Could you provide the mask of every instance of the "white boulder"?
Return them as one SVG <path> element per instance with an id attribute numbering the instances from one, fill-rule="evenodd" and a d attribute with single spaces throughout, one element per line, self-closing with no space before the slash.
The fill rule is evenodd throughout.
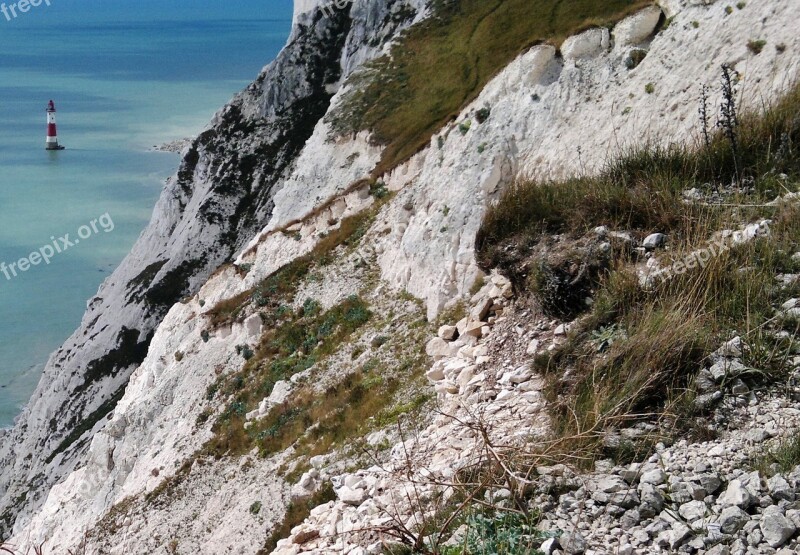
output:
<path id="1" fill-rule="evenodd" d="M 639 44 L 648 39 L 654 32 L 663 14 L 662 10 L 657 6 L 651 6 L 619 22 L 613 30 L 614 38 L 617 46 L 631 46 Z"/>
<path id="2" fill-rule="evenodd" d="M 582 58 L 592 58 L 600 55 L 604 52 L 608 51 L 610 44 L 610 34 L 607 28 L 595 28 L 571 37 L 564 42 L 561 48 L 562 55 L 567 60 L 574 60 Z"/>

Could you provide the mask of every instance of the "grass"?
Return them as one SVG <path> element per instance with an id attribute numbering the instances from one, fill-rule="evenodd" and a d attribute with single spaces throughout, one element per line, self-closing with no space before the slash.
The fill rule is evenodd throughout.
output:
<path id="1" fill-rule="evenodd" d="M 429 143 L 432 136 L 472 101 L 492 78 L 525 49 L 545 41 L 558 45 L 570 35 L 596 25 L 608 25 L 652 2 L 641 0 L 610 0 L 603 2 L 588 0 L 574 0 L 567 3 L 559 0 L 464 0 L 459 2 L 433 0 L 433 16 L 408 30 L 392 48 L 391 53 L 369 64 L 365 73 L 354 77 L 355 91 L 347 97 L 339 110 L 329 119 L 338 134 L 349 134 L 368 128 L 375 140 L 387 147 L 374 174 L 380 175 L 407 159 Z M 489 117 L 488 113 L 482 112 L 477 117 Z"/>
<path id="2" fill-rule="evenodd" d="M 399 392 L 422 376 L 428 360 L 422 352 L 401 358 L 395 344 L 390 363 L 381 363 L 372 358 L 355 372 L 346 375 L 337 383 L 329 387 L 322 393 L 311 385 L 301 388 L 285 403 L 275 407 L 265 416 L 248 429 L 248 433 L 257 438 L 256 444 L 262 456 L 268 456 L 294 446 L 296 456 L 310 457 L 331 452 L 334 448 L 347 446 L 353 438 L 363 437 L 371 430 L 383 428 L 396 422 L 401 415 L 415 413 L 432 398 L 426 393 L 414 395 L 408 402 L 391 403 Z"/>
<path id="3" fill-rule="evenodd" d="M 611 165 L 600 175 L 595 177 L 576 177 L 563 182 L 521 182 L 511 187 L 497 204 L 488 209 L 476 240 L 479 261 L 486 267 L 493 267 L 501 263 L 504 257 L 502 249 L 512 240 L 524 245 L 535 244 L 543 235 L 565 233 L 579 237 L 600 224 L 615 229 L 648 232 L 656 230 L 666 233 L 678 231 L 694 234 L 713 216 L 713 211 L 707 208 L 687 205 L 683 202 L 682 193 L 686 186 L 696 184 L 695 178 L 685 179 L 696 173 L 693 159 L 681 150 L 651 148 L 631 153 L 622 160 Z"/>
<path id="4" fill-rule="evenodd" d="M 374 182 L 369 192 L 378 200 L 370 210 L 342 221 L 340 227 L 322 236 L 313 252 L 288 264 L 245 293 L 217 304 L 209 313 L 212 326 L 219 326 L 239 320 L 256 311 L 262 316 L 265 331 L 257 345 L 239 345 L 236 350 L 245 360 L 242 370 L 222 377 L 209 387 L 206 396 L 210 404 L 200 415 L 199 422 L 213 421 L 213 436 L 200 453 L 215 458 L 240 456 L 255 451 L 266 457 L 294 446 L 290 458 L 299 470 L 306 467 L 308 457 L 341 449 L 354 449 L 361 437 L 380 423 L 391 423 L 404 413 L 416 410 L 429 399 L 421 395 L 405 401 L 405 390 L 421 380 L 427 362 L 422 337 L 430 332 L 427 321 L 409 323 L 409 331 L 404 336 L 376 333 L 371 342 L 364 338 L 373 332 L 398 331 L 397 319 L 377 320 L 364 299 L 354 295 L 326 311 L 315 299 L 306 299 L 297 310 L 292 308 L 300 285 L 313 279 L 328 265 L 358 244 L 373 221 L 376 211 L 392 196 L 382 183 Z M 256 408 L 261 400 L 269 396 L 278 381 L 285 380 L 316 365 L 322 370 L 332 356 L 341 354 L 347 362 L 359 358 L 347 352 L 347 346 L 357 342 L 352 351 L 373 350 L 377 356 L 354 372 L 343 368 L 337 383 L 323 389 L 311 380 L 298 381 L 290 398 L 283 404 L 272 408 L 264 417 L 245 424 L 246 414 Z M 303 520 L 311 508 L 329 499 L 315 498 L 290 504 L 286 518 L 273 531 L 263 551 L 269 553 L 279 539 L 287 536 L 291 528 Z M 223 405 L 222 411 L 211 407 Z"/>
<path id="5" fill-rule="evenodd" d="M 800 86 L 796 86 L 780 102 L 758 115 L 749 114 L 742 117 L 739 129 L 739 153 L 734 153 L 722 135 L 713 136 L 710 147 L 699 149 L 677 146 L 665 148 L 648 145 L 621 155 L 596 176 L 579 176 L 563 181 L 521 181 L 509 188 L 498 203 L 489 208 L 477 236 L 476 247 L 481 265 L 491 268 L 501 263 L 502 257 L 500 250 L 511 241 L 527 245 L 535 243 L 545 234 L 567 233 L 578 237 L 600 224 L 615 229 L 646 233 L 657 231 L 674 235 L 685 242 L 695 242 L 709 230 L 716 228 L 726 215 L 723 209 L 685 204 L 683 191 L 694 188 L 710 192 L 708 186 L 725 187 L 735 180 L 741 167 L 742 180 L 752 181 L 754 190 L 742 204 L 756 204 L 771 200 L 778 194 L 787 192 L 786 184 L 796 182 L 800 176 L 800 156 L 795 145 L 800 144 L 800 125 L 795 116 L 800 107 Z M 744 208 L 740 211 L 744 217 L 755 213 Z"/>
<path id="6" fill-rule="evenodd" d="M 241 371 L 222 377 L 208 388 L 207 399 L 217 404 L 224 402 L 226 407 L 216 419 L 212 429 L 214 436 L 205 446 L 204 453 L 215 457 L 238 456 L 256 449 L 263 456 L 270 456 L 294 445 L 294 456 L 299 457 L 328 453 L 373 429 L 393 422 L 402 414 L 417 410 L 430 399 L 422 394 L 393 406 L 392 399 L 422 376 L 426 364 L 423 338 L 428 326 L 411 327 L 405 335 L 376 335 L 367 347 L 384 359 L 371 358 L 354 372 L 344 370 L 338 382 L 321 391 L 313 382 L 299 383 L 288 401 L 272 408 L 263 418 L 253 421 L 245 428 L 245 415 L 256 408 L 261 400 L 269 396 L 278 381 L 285 380 L 316 365 L 321 365 L 344 346 L 353 342 L 353 337 L 380 328 L 387 323 L 373 323 L 372 311 L 361 297 L 353 296 L 324 312 L 317 301 L 308 298 L 297 311 L 279 309 L 279 313 L 264 317 L 270 324 Z M 205 422 L 212 416 L 208 411 L 200 414 Z M 409 345 L 419 346 L 417 350 L 408 351 Z M 354 358 L 345 353 L 347 361 Z"/>
<path id="7" fill-rule="evenodd" d="M 469 292 L 472 297 L 479 292 L 486 284 L 486 279 L 484 275 L 479 275 L 475 280 L 472 285 Z"/>
<path id="8" fill-rule="evenodd" d="M 425 392 L 417 395 L 408 402 L 385 408 L 380 411 L 375 418 L 375 425 L 379 428 L 387 427 L 396 423 L 401 416 L 405 415 L 414 414 L 434 398 L 432 394 Z"/>
<path id="9" fill-rule="evenodd" d="M 374 219 L 377 207 L 344 219 L 340 223 L 339 227 L 333 230 L 319 240 L 311 252 L 290 262 L 266 278 L 254 288 L 228 299 L 222 300 L 206 313 L 212 327 L 216 328 L 240 319 L 241 315 L 248 313 L 247 308 L 253 305 L 263 311 L 278 314 L 293 297 L 298 286 L 314 266 L 324 266 L 333 261 L 332 252 L 340 246 L 351 247 L 355 246 L 365 234 Z"/>
<path id="10" fill-rule="evenodd" d="M 399 380 L 393 379 L 370 384 L 368 374 L 351 374 L 343 379 L 339 384 L 329 387 L 322 396 L 311 388 L 307 388 L 294 395 L 290 403 L 275 408 L 263 419 L 257 423 L 260 453 L 264 456 L 279 452 L 294 444 L 300 454 L 311 456 L 327 453 L 336 445 L 341 445 L 350 438 L 360 436 L 369 424 L 368 419 L 380 412 L 400 386 Z"/>
<path id="11" fill-rule="evenodd" d="M 463 300 L 459 300 L 454 304 L 441 312 L 434 323 L 435 327 L 437 328 L 443 325 L 454 325 L 464 318 L 468 316 L 469 312 L 467 305 Z M 479 278 L 476 283 L 480 282 L 484 278 Z M 484 286 L 478 287 L 478 291 Z"/>
<path id="12" fill-rule="evenodd" d="M 659 302 L 645 302 L 636 309 L 636 305 L 625 302 L 604 320 L 609 320 L 625 332 L 624 336 L 608 346 L 602 355 L 597 354 L 597 343 L 591 333 L 605 326 L 593 322 L 577 332 L 568 344 L 551 356 L 540 356 L 535 364 L 547 379 L 547 394 L 552 404 L 556 437 L 573 438 L 572 447 L 588 452 L 598 449 L 602 431 L 609 427 L 619 426 L 647 415 L 655 406 L 672 404 L 678 392 L 684 392 L 712 344 L 705 316 L 686 305 L 659 306 Z M 615 284 L 599 294 L 610 295 L 614 303 L 622 298 L 608 292 Z M 636 291 L 626 291 L 627 284 L 620 289 L 630 295 Z M 570 367 L 571 373 L 565 377 L 563 371 Z"/>
<path id="13" fill-rule="evenodd" d="M 217 457 L 243 454 L 257 445 L 264 454 L 273 452 L 275 436 L 302 413 L 297 406 L 280 411 L 272 418 L 263 419 L 245 431 L 244 424 L 246 413 L 256 408 L 260 401 L 269 396 L 278 381 L 290 379 L 294 375 L 307 369 L 331 354 L 357 330 L 369 321 L 371 314 L 365 302 L 356 295 L 324 313 L 316 305 L 311 313 L 306 313 L 303 308 L 274 322 L 275 327 L 268 328 L 255 351 L 240 372 L 222 378 L 209 391 L 212 400 L 218 396 L 228 400 L 227 407 L 218 418 L 213 428 L 215 436 L 206 446 L 207 451 Z M 316 421 L 302 420 L 307 426 Z M 293 402 L 297 401 L 298 395 L 293 395 Z M 306 303 L 307 307 L 315 303 Z"/>
<path id="14" fill-rule="evenodd" d="M 537 369 L 546 376 L 548 384 L 547 394 L 552 404 L 556 437 L 571 438 L 572 447 L 587 453 L 599 450 L 603 432 L 610 427 L 621 427 L 657 415 L 687 414 L 692 398 L 689 394 L 693 378 L 710 352 L 726 337 L 731 325 L 739 326 L 746 317 L 761 322 L 770 311 L 769 281 L 757 274 L 743 278 L 736 271 L 751 253 L 749 248 L 725 260 L 716 260 L 706 269 L 676 278 L 655 292 L 645 292 L 639 286 L 635 276 L 622 269 L 613 271 L 605 280 L 596 296 L 596 307 L 568 344 L 551 356 L 546 355 L 537 359 Z M 613 326 L 625 331 L 599 355 L 595 332 Z M 564 370 L 571 369 L 565 378 Z"/>
<path id="15" fill-rule="evenodd" d="M 263 547 L 258 551 L 258 555 L 266 555 L 272 552 L 277 546 L 279 540 L 289 536 L 292 528 L 300 524 L 309 516 L 312 509 L 336 499 L 336 495 L 330 482 L 326 482 L 321 488 L 308 499 L 303 499 L 291 502 L 287 508 L 283 520 L 278 523 L 273 527 L 271 532 Z"/>
<path id="16" fill-rule="evenodd" d="M 547 296 L 535 265 L 544 265 L 547 270 L 585 265 L 588 247 L 563 254 L 563 266 L 553 266 L 548 260 L 526 260 L 540 243 L 548 246 L 551 234 L 562 234 L 577 245 L 592 228 L 602 225 L 641 237 L 656 231 L 668 234 L 670 251 L 658 254 L 663 266 L 686 259 L 720 230 L 736 228 L 757 218 L 771 218 L 770 237 L 715 252 L 704 264 L 686 264 L 685 272 L 643 288 L 634 267 L 638 255 L 623 249 L 611 250 L 611 257 L 592 271 L 579 297 L 592 296 L 594 303 L 562 317 L 582 316 L 563 346 L 536 359 L 535 368 L 545 375 L 557 447 L 588 464 L 598 455 L 623 458 L 642 454 L 656 438 L 612 449 L 604 446 L 605 432 L 645 420 L 658 421 L 675 433 L 685 432 L 695 410 L 694 378 L 712 351 L 733 335 L 740 335 L 748 346 L 743 363 L 756 368 L 749 381 L 768 382 L 783 377 L 792 342 L 775 336 L 783 328 L 796 333 L 799 323 L 775 320 L 774 307 L 800 292 L 796 286 L 783 291 L 775 286 L 776 274 L 796 272 L 799 265 L 789 257 L 800 249 L 800 210 L 795 203 L 769 207 L 764 202 L 795 188 L 800 174 L 800 124 L 795 115 L 800 108 L 800 87 L 795 87 L 785 98 L 760 114 L 744 116 L 737 131 L 740 143 L 736 153 L 723 136 L 714 136 L 709 146 L 696 149 L 647 147 L 625 154 L 598 175 L 578 177 L 561 182 L 521 182 L 509 190 L 487 214 L 477 238 L 478 258 L 486 270 L 500 265 L 523 290 L 527 286 L 546 311 L 557 314 L 558 302 L 571 309 L 566 295 Z M 691 188 L 703 189 L 703 183 L 714 183 L 725 202 L 718 204 L 685 203 L 682 192 Z M 522 281 L 513 269 L 533 265 L 534 271 Z M 598 338 L 607 338 L 613 329 L 613 341 L 604 340 L 598 349 Z"/>
<path id="17" fill-rule="evenodd" d="M 791 472 L 796 466 L 800 465 L 800 433 L 794 433 L 794 434 L 780 441 L 777 446 L 762 454 L 756 457 L 753 465 L 755 469 L 760 471 L 763 475 L 770 476 L 777 474 L 783 474 Z"/>

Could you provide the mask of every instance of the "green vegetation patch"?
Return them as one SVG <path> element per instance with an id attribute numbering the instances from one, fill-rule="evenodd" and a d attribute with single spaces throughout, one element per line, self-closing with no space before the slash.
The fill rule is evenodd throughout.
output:
<path id="1" fill-rule="evenodd" d="M 544 41 L 559 44 L 570 35 L 596 25 L 608 25 L 651 2 L 640 0 L 573 0 L 569 2 L 558 0 L 465 0 L 459 1 L 433 0 L 433 16 L 408 30 L 387 55 L 370 63 L 364 73 L 354 77 L 355 90 L 329 119 L 336 133 L 348 134 L 368 128 L 377 141 L 387 146 L 384 156 L 375 173 L 379 175 L 407 159 L 427 144 L 432 136 L 474 99 L 491 79 L 525 49 Z"/>
<path id="2" fill-rule="evenodd" d="M 331 482 L 326 482 L 317 492 L 307 499 L 302 499 L 291 502 L 288 506 L 283 520 L 276 524 L 273 528 L 262 549 L 259 550 L 257 555 L 267 555 L 271 553 L 276 549 L 278 541 L 289 536 L 291 532 L 292 528 L 300 524 L 309 516 L 312 509 L 319 506 L 335 500 L 336 496 Z"/>
<path id="3" fill-rule="evenodd" d="M 794 470 L 796 466 L 800 465 L 800 434 L 796 433 L 783 439 L 775 446 L 767 452 L 756 457 L 754 467 L 765 475 L 770 476 L 780 473 L 788 473 Z"/>
<path id="4" fill-rule="evenodd" d="M 471 513 L 467 516 L 465 524 L 467 529 L 462 544 L 443 549 L 443 555 L 480 555 L 484 554 L 513 555 L 524 553 L 535 555 L 543 553 L 536 548 L 549 536 L 536 528 L 539 518 L 538 513 L 527 515 L 515 512 L 491 511 L 485 510 Z"/>
<path id="5" fill-rule="evenodd" d="M 748 49 L 754 54 L 758 55 L 762 52 L 767 43 L 765 40 L 750 40 L 747 44 Z"/>
<path id="6" fill-rule="evenodd" d="M 275 408 L 256 424 L 258 430 L 257 441 L 261 454 L 265 456 L 281 451 L 301 440 L 296 446 L 300 454 L 311 456 L 327 453 L 336 445 L 342 445 L 345 440 L 362 435 L 370 424 L 369 420 L 383 408 L 400 386 L 398 379 L 382 380 L 378 383 L 369 381 L 369 374 L 350 374 L 338 384 L 330 387 L 321 395 L 310 387 L 293 395 L 290 403 Z"/>
<path id="7" fill-rule="evenodd" d="M 265 448 L 284 426 L 294 421 L 301 411 L 297 408 L 288 406 L 273 418 L 266 418 L 245 430 L 244 423 L 247 412 L 255 409 L 260 401 L 269 396 L 278 381 L 285 380 L 307 369 L 334 352 L 354 332 L 369 321 L 372 315 L 366 303 L 359 296 L 351 296 L 342 303 L 323 313 L 315 302 L 308 302 L 296 312 L 289 313 L 282 317 L 275 315 L 274 327 L 269 327 L 261 339 L 260 343 L 241 371 L 221 379 L 209 389 L 208 398 L 213 399 L 219 396 L 229 399 L 227 407 L 218 418 L 213 428 L 215 436 L 205 448 L 216 457 L 227 455 L 241 455 L 258 445 L 264 451 L 275 452 Z"/>
<path id="8" fill-rule="evenodd" d="M 293 299 L 299 285 L 309 274 L 313 266 L 324 266 L 333 262 L 332 253 L 339 246 L 354 247 L 362 238 L 374 220 L 376 209 L 368 210 L 342 220 L 339 226 L 320 239 L 313 250 L 307 255 L 297 258 L 266 278 L 254 288 L 231 298 L 221 301 L 205 314 L 210 318 L 211 327 L 218 327 L 231 322 L 239 320 L 249 306 L 255 305 L 267 318 L 264 324 L 271 325 L 275 323 L 273 316 L 279 320 L 289 308 L 287 306 Z"/>

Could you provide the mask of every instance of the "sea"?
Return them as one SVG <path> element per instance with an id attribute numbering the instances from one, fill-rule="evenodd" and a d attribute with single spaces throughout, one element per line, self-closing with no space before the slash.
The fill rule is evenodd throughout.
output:
<path id="1" fill-rule="evenodd" d="M 177 169 L 179 154 L 153 151 L 152 146 L 197 135 L 221 106 L 248 84 L 285 44 L 291 25 L 293 0 L 43 0 L 12 18 L 0 13 L 0 427 L 10 426 L 36 386 L 49 355 L 78 327 L 87 302 L 127 253 L 147 223 L 165 180 Z M 55 102 L 59 142 L 66 150 L 45 152 L 46 108 L 50 99 Z M 16 2 L 5 0 L 6 8 Z"/>

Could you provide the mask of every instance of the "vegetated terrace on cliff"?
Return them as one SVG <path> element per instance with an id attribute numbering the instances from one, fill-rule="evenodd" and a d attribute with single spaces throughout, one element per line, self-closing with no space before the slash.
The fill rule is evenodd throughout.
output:
<path id="1" fill-rule="evenodd" d="M 408 30 L 393 47 L 389 55 L 378 58 L 350 80 L 355 87 L 347 94 L 343 103 L 329 118 L 334 130 L 341 135 L 366 129 L 372 132 L 374 140 L 386 146 L 381 165 L 374 171 L 377 176 L 401 163 L 425 146 L 433 134 L 477 96 L 492 78 L 526 48 L 545 42 L 559 45 L 569 36 L 593 26 L 609 25 L 653 2 L 638 0 L 611 0 L 600 2 L 589 0 L 487 0 L 433 0 L 431 17 Z"/>

